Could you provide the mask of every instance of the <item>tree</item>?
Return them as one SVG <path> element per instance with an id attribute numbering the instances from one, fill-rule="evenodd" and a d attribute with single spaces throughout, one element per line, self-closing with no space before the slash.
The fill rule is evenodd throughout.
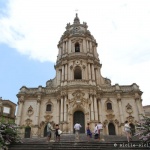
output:
<path id="1" fill-rule="evenodd" d="M 136 126 L 137 130 L 136 136 L 139 136 L 139 139 L 144 142 L 150 142 L 150 118 L 142 115 L 143 117 L 143 119 L 142 120 L 138 122 Z"/>

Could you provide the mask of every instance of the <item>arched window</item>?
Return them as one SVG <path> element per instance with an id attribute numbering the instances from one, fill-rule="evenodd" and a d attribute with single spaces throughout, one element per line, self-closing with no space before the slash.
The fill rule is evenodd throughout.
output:
<path id="1" fill-rule="evenodd" d="M 75 52 L 80 52 L 80 46 L 78 42 L 76 43 L 75 44 Z"/>
<path id="2" fill-rule="evenodd" d="M 109 101 L 107 104 L 107 110 L 112 110 L 112 105 Z"/>
<path id="3" fill-rule="evenodd" d="M 49 103 L 46 107 L 46 111 L 51 111 L 51 109 L 52 105 L 50 104 Z"/>
<path id="4" fill-rule="evenodd" d="M 78 66 L 77 66 L 74 71 L 74 79 L 82 79 L 82 72 L 80 67 Z"/>

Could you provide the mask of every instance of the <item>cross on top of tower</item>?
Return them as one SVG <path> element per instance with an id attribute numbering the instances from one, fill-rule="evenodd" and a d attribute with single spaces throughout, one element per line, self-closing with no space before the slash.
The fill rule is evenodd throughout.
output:
<path id="1" fill-rule="evenodd" d="M 76 16 L 74 20 L 74 24 L 80 24 L 80 19 L 78 17 L 78 13 L 76 13 Z M 76 9 L 75 11 L 77 12 L 79 10 Z"/>

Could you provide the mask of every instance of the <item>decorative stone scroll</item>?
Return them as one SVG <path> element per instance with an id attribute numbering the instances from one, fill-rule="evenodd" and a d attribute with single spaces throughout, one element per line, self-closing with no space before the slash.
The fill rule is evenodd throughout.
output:
<path id="1" fill-rule="evenodd" d="M 52 120 L 50 119 L 54 116 L 50 115 L 45 115 L 44 117 L 46 122 L 48 122 L 50 120 Z"/>
<path id="2" fill-rule="evenodd" d="M 130 114 L 133 112 L 132 106 L 128 103 L 126 107 L 126 112 Z"/>
<path id="3" fill-rule="evenodd" d="M 134 117 L 133 116 L 129 116 L 128 118 L 127 116 L 127 120 L 131 123 L 132 122 L 134 122 Z"/>
<path id="4" fill-rule="evenodd" d="M 32 120 L 29 118 L 25 120 L 27 126 L 31 126 L 32 124 Z"/>
<path id="5" fill-rule="evenodd" d="M 27 114 L 29 117 L 33 115 L 34 112 L 32 107 L 31 104 L 27 111 Z"/>
<path id="6" fill-rule="evenodd" d="M 75 97 L 73 99 L 69 100 L 69 102 L 72 106 L 73 107 L 75 105 L 79 106 L 83 105 L 84 106 L 86 102 L 87 104 L 88 100 L 83 97 L 85 94 L 86 93 L 84 93 L 79 90 L 75 91 L 72 95 Z"/>
<path id="7" fill-rule="evenodd" d="M 112 114 L 109 114 L 107 115 L 106 116 L 108 120 L 114 120 L 112 119 L 116 116 Z"/>

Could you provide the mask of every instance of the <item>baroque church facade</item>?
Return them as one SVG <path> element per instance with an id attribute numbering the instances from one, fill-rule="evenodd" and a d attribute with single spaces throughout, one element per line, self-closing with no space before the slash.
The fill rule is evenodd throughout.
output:
<path id="1" fill-rule="evenodd" d="M 97 52 L 97 43 L 95 39 L 88 29 L 86 21 L 81 24 L 77 14 L 76 15 L 73 24 L 67 23 L 66 30 L 62 35 L 58 44 L 58 54 L 56 64 L 55 66 L 56 74 L 55 78 L 47 81 L 45 87 L 40 86 L 35 88 L 22 87 L 17 95 L 18 99 L 18 108 L 16 118 L 16 124 L 23 128 L 21 128 L 22 137 L 43 137 L 46 133 L 47 122 L 51 122 L 52 125 L 59 124 L 61 130 L 65 133 L 74 133 L 73 125 L 78 122 L 82 125 L 81 132 L 85 133 L 86 124 L 90 122 L 91 129 L 95 127 L 95 123 L 101 122 L 103 125 L 103 135 L 123 135 L 123 124 L 127 119 L 130 123 L 133 130 L 137 121 L 138 122 L 140 118 L 140 113 L 144 114 L 141 97 L 142 93 L 139 87 L 136 83 L 129 85 L 118 85 L 120 84 L 111 85 L 111 80 L 102 76 L 101 73 L 102 64 L 100 63 L 99 56 Z"/>

